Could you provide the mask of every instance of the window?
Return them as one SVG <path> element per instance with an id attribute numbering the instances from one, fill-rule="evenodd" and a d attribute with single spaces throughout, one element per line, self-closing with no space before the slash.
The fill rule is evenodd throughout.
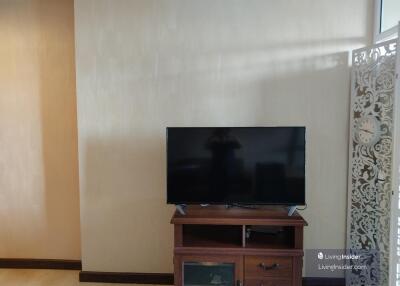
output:
<path id="1" fill-rule="evenodd" d="M 397 25 L 400 20 L 400 0 L 376 0 L 375 5 L 375 33 L 374 38 L 375 42 L 379 42 L 397 37 L 398 29 Z"/>

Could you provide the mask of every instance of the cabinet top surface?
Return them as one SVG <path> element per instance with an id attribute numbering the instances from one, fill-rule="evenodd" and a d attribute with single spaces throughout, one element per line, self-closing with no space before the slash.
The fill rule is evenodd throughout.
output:
<path id="1" fill-rule="evenodd" d="M 295 212 L 292 216 L 288 216 L 287 208 L 281 207 L 263 207 L 259 209 L 246 209 L 233 207 L 228 209 L 223 206 L 209 206 L 205 207 L 197 206 L 189 206 L 185 209 L 186 213 L 187 214 L 183 215 L 176 211 L 175 212 L 171 220 L 171 224 L 201 224 L 232 225 L 269 225 L 304 226 L 308 224 L 299 213 Z"/>

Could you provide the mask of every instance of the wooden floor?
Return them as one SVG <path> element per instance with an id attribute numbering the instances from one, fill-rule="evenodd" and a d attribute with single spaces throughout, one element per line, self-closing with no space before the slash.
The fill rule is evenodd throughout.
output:
<path id="1" fill-rule="evenodd" d="M 79 286 L 111 286 L 134 285 L 141 286 L 138 284 L 131 284 L 89 283 L 79 283 L 79 271 L 49 270 L 37 270 L 15 269 L 0 269 L 0 285 L 3 286 Z"/>

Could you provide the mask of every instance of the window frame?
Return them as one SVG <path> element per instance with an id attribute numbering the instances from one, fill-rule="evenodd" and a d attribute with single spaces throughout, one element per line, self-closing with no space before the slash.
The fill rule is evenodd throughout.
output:
<path id="1" fill-rule="evenodd" d="M 398 28 L 399 25 L 396 25 L 384 31 L 381 31 L 382 15 L 382 1 L 384 0 L 375 0 L 374 15 L 374 43 L 377 43 L 395 38 L 396 36 L 397 38 Z"/>

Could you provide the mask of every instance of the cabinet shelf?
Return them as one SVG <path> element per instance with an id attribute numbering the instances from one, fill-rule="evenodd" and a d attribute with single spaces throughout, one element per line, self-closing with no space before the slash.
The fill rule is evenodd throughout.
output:
<path id="1" fill-rule="evenodd" d="M 238 248 L 242 247 L 242 227 L 237 226 L 221 225 L 183 225 L 183 247 L 215 247 Z"/>
<path id="2" fill-rule="evenodd" d="M 182 247 L 234 248 L 246 248 L 269 249 L 293 249 L 295 245 L 294 240 L 294 227 L 286 227 L 284 228 L 276 227 L 276 234 L 272 229 L 270 233 L 259 232 L 256 230 L 250 232 L 251 226 L 211 225 L 183 225 L 182 230 Z M 243 232 L 250 233 L 249 237 Z"/>

